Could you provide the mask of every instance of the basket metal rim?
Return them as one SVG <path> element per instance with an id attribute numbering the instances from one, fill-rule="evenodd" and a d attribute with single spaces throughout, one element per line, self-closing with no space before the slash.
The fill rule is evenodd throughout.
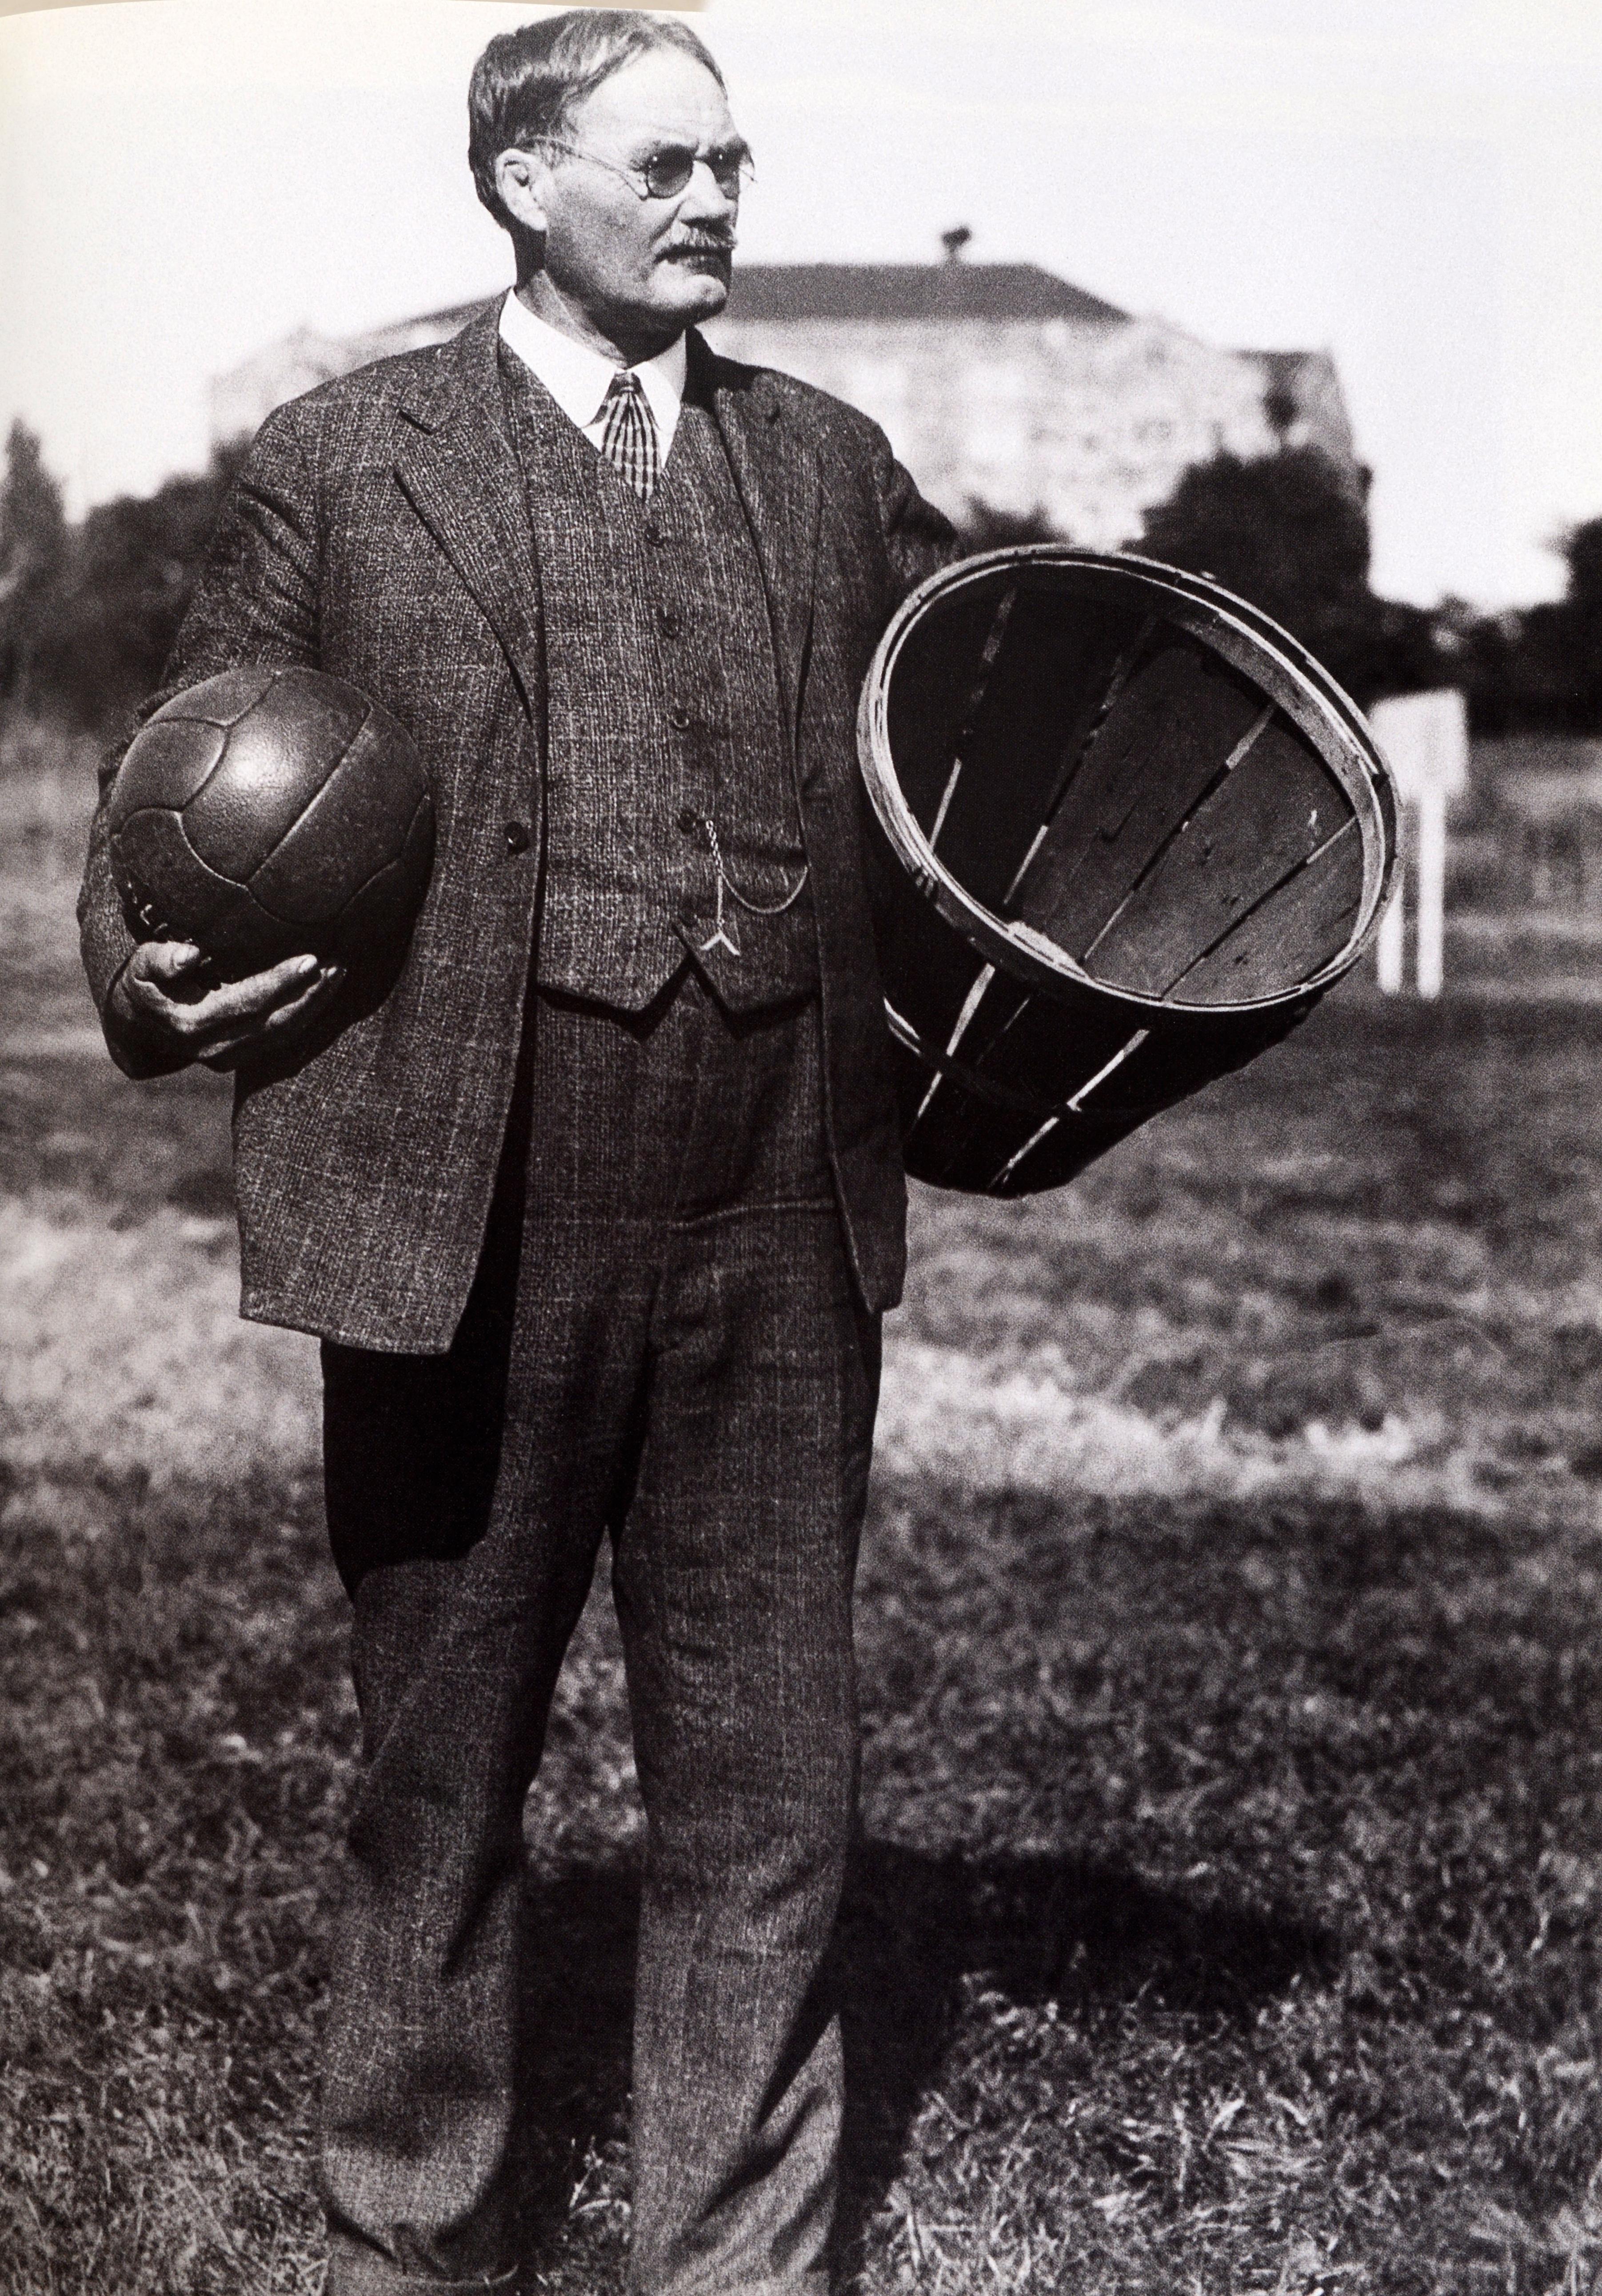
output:
<path id="1" fill-rule="evenodd" d="M 1131 554 L 1108 555 L 1059 543 L 1012 545 L 962 560 L 929 576 L 904 600 L 879 641 L 861 689 L 858 732 L 859 763 L 871 805 L 900 862 L 941 918 L 998 968 L 1046 993 L 1091 993 L 1134 1013 L 1228 1026 L 1245 1015 L 1310 1006 L 1361 958 L 1383 916 L 1395 863 L 1396 797 L 1389 767 L 1359 707 L 1312 654 L 1268 615 L 1211 579 Z M 1353 802 L 1362 837 L 1363 882 L 1358 921 L 1339 954 L 1305 980 L 1264 996 L 1210 1004 L 1152 995 L 1104 980 L 1045 938 L 986 910 L 936 855 L 901 790 L 888 738 L 888 692 L 893 666 L 911 629 L 932 601 L 1003 572 L 1023 575 L 1036 569 L 1110 576 L 1143 596 L 1168 603 L 1171 619 L 1255 678 L 1311 740 Z"/>

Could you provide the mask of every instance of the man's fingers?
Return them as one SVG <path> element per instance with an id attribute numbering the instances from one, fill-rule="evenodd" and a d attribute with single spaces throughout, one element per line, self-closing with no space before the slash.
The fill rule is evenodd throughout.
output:
<path id="1" fill-rule="evenodd" d="M 220 1071 L 233 1069 L 240 1060 L 301 1025 L 336 991 L 345 977 L 344 966 L 325 963 L 298 995 L 260 1017 L 254 1018 L 246 1027 L 209 1042 L 199 1057 L 205 1065 Z"/>
<path id="2" fill-rule="evenodd" d="M 132 969 L 134 978 L 159 982 L 164 986 L 179 980 L 205 962 L 199 946 L 186 941 L 146 943 L 136 952 Z"/>
<path id="3" fill-rule="evenodd" d="M 151 944 L 131 963 L 127 978 L 130 1000 L 177 1038 L 208 1045 L 288 1002 L 319 977 L 322 969 L 314 955 L 300 955 L 244 979 L 207 987 L 201 968 L 205 961 L 196 950 L 185 960 L 165 954 L 185 945 Z"/>
<path id="4" fill-rule="evenodd" d="M 208 1036 L 229 1030 L 239 1024 L 263 1018 L 284 1005 L 317 980 L 322 970 L 314 955 L 295 956 L 260 972 L 219 985 L 199 1000 L 193 1009 L 193 1015 Z"/>
<path id="5" fill-rule="evenodd" d="M 322 965 L 317 973 L 296 996 L 270 1013 L 261 1025 L 259 1034 L 272 1036 L 297 1025 L 334 992 L 345 978 L 345 966 L 329 963 Z"/>
<path id="6" fill-rule="evenodd" d="M 344 967 L 305 952 L 239 980 L 217 983 L 210 961 L 193 942 L 149 942 L 137 947 L 119 979 L 118 991 L 127 1011 L 186 1055 L 220 1070 L 231 1068 L 257 1046 L 301 1025 L 344 978 Z"/>

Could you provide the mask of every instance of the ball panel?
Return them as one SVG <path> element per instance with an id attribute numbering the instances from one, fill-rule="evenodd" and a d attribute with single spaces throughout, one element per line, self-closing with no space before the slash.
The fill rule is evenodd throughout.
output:
<path id="1" fill-rule="evenodd" d="M 370 722 L 361 729 L 318 794 L 249 881 L 257 899 L 274 914 L 310 925 L 336 918 L 354 892 L 398 856 L 404 844 L 408 818 L 426 792 L 422 769 L 410 739 L 391 719 L 387 726 Z"/>
<path id="2" fill-rule="evenodd" d="M 147 808 L 132 815 L 111 840 L 111 865 L 133 929 L 145 938 L 189 939 L 209 951 L 234 909 L 249 898 L 246 888 L 211 871 L 188 844 L 179 814 L 167 808 Z"/>
<path id="3" fill-rule="evenodd" d="M 108 827 L 114 832 L 132 814 L 152 807 L 182 808 L 198 792 L 225 752 L 226 731 L 212 723 L 155 718 L 145 726 L 129 746 L 118 770 L 107 807 Z"/>
<path id="4" fill-rule="evenodd" d="M 281 673 L 270 667 L 251 666 L 224 672 L 185 690 L 152 716 L 150 725 L 177 720 L 207 722 L 226 728 L 234 725 L 259 701 Z"/>
<path id="5" fill-rule="evenodd" d="M 204 945 L 224 978 L 239 979 L 271 966 L 290 956 L 308 953 L 325 954 L 330 944 L 326 934 L 314 939 L 305 929 L 283 923 L 263 910 L 246 889 L 241 889 L 234 905 L 216 923 Z"/>
<path id="6" fill-rule="evenodd" d="M 349 899 L 339 920 L 336 947 L 351 963 L 403 943 L 415 918 L 431 865 L 435 826 L 431 802 L 425 798 L 419 805 L 401 854 L 380 871 Z"/>
<path id="7" fill-rule="evenodd" d="M 278 729 L 278 737 L 316 753 L 337 755 L 346 749 L 369 718 L 374 706 L 362 691 L 346 681 L 320 672 L 291 667 L 279 671 L 252 715 L 252 721 Z"/>
<path id="8" fill-rule="evenodd" d="M 193 846 L 220 873 L 248 882 L 301 816 L 337 768 L 352 735 L 325 711 L 314 712 L 308 723 L 271 706 L 285 681 L 280 681 L 267 699 L 231 729 L 221 766 L 185 810 L 185 825 Z"/>

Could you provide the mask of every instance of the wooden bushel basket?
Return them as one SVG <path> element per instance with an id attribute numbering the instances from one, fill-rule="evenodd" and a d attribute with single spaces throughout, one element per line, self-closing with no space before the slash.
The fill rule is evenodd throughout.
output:
<path id="1" fill-rule="evenodd" d="M 1395 852 L 1395 802 L 1388 772 L 1360 711 L 1304 648 L 1261 612 L 1211 581 L 1152 562 L 1049 545 L 1006 548 L 943 570 L 908 598 L 878 647 L 862 693 L 858 743 L 871 804 L 901 868 L 891 868 L 880 948 L 909 1173 L 951 1188 L 1011 1197 L 1062 1184 L 1138 1125 L 1279 1040 L 1356 961 L 1382 916 Z"/>

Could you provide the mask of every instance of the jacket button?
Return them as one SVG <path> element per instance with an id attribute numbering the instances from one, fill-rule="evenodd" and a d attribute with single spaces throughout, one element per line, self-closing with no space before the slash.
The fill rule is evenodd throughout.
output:
<path id="1" fill-rule="evenodd" d="M 665 541 L 665 536 L 661 526 L 654 519 L 646 522 L 644 529 L 645 540 L 651 545 L 661 545 Z"/>
<path id="2" fill-rule="evenodd" d="M 687 806 L 680 809 L 678 818 L 678 826 L 681 832 L 687 835 L 694 833 L 699 825 L 700 818 L 693 809 Z"/>
<path id="3" fill-rule="evenodd" d="M 678 634 L 681 626 L 679 614 L 672 608 L 664 604 L 659 610 L 659 622 L 663 633 L 670 636 Z"/>
<path id="4" fill-rule="evenodd" d="M 526 823 L 514 820 L 505 824 L 504 832 L 505 846 L 509 854 L 517 855 L 528 850 L 531 840 L 530 827 Z"/>
<path id="5" fill-rule="evenodd" d="M 682 732 L 687 730 L 692 723 L 691 713 L 687 708 L 681 704 L 673 706 L 670 712 L 670 722 L 676 730 Z"/>

